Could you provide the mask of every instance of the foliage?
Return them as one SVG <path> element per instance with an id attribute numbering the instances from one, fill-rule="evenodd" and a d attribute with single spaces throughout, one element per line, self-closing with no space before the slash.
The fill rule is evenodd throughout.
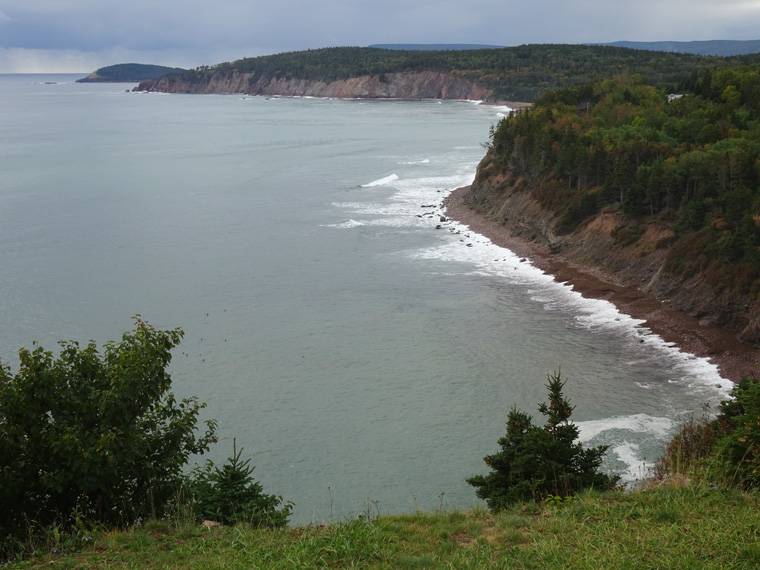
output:
<path id="1" fill-rule="evenodd" d="M 97 70 L 90 76 L 76 81 L 82 83 L 95 82 L 137 82 L 156 78 L 171 73 L 182 73 L 185 69 L 154 65 L 128 63 L 126 64 L 120 64 L 104 67 Z"/>
<path id="2" fill-rule="evenodd" d="M 671 97 L 643 77 L 627 74 L 581 86 L 572 86 L 547 93 L 538 99 L 532 109 L 503 119 L 492 132 L 488 160 L 525 182 L 523 188 L 559 217 L 558 232 L 570 232 L 605 208 L 619 209 L 625 216 L 624 225 L 634 229 L 652 221 L 671 228 L 677 233 L 664 265 L 665 273 L 685 280 L 698 274 L 704 277 L 716 293 L 726 290 L 758 298 L 760 285 L 760 67 L 757 63 L 737 63 L 693 72 L 679 83 L 680 97 Z M 621 244 L 635 239 L 635 235 L 620 235 Z"/>
<path id="3" fill-rule="evenodd" d="M 673 87 L 694 69 L 702 69 L 715 65 L 718 58 L 677 53 L 653 52 L 607 46 L 567 45 L 544 44 L 492 49 L 460 50 L 400 50 L 354 47 L 327 48 L 241 59 L 233 62 L 201 67 L 182 73 L 182 80 L 203 83 L 213 78 L 223 78 L 239 73 L 251 74 L 250 84 L 263 80 L 294 78 L 328 82 L 366 75 L 380 76 L 391 73 L 426 71 L 447 73 L 470 80 L 483 87 L 493 89 L 492 99 L 514 101 L 531 101 L 556 88 L 583 84 L 624 72 L 644 75 L 655 84 Z"/>
<path id="4" fill-rule="evenodd" d="M 718 457 L 732 467 L 736 475 L 736 480 L 747 487 L 760 487 L 760 382 L 756 379 L 743 378 L 734 388 L 732 392 L 733 400 L 722 403 L 721 414 L 717 420 L 723 422 L 728 425 L 727 433 L 719 442 L 717 446 Z"/>
<path id="5" fill-rule="evenodd" d="M 666 448 L 664 454 L 655 461 L 651 476 L 653 482 L 659 484 L 664 483 L 679 476 L 696 477 L 705 475 L 711 462 L 715 456 L 717 443 L 730 429 L 730 423 L 723 419 L 711 419 L 706 415 L 698 419 L 691 417 L 685 420 Z"/>
<path id="6" fill-rule="evenodd" d="M 216 466 L 209 460 L 203 468 L 198 468 L 193 471 L 190 483 L 195 502 L 195 510 L 199 517 L 225 524 L 247 523 L 257 527 L 284 527 L 291 512 L 289 503 L 278 510 L 278 506 L 282 504 L 282 497 L 265 494 L 260 483 L 255 482 L 252 475 L 254 468 L 249 465 L 251 459 L 241 460 L 242 448 L 238 452 L 233 441 L 233 454 L 221 468 Z"/>
<path id="7" fill-rule="evenodd" d="M 566 383 L 561 379 L 560 372 L 548 377 L 549 402 L 540 404 L 538 409 L 548 419 L 544 427 L 533 425 L 531 417 L 513 407 L 508 416 L 506 436 L 498 440 L 502 450 L 484 458 L 492 473 L 470 477 L 467 482 L 475 487 L 477 496 L 486 500 L 491 510 L 498 510 L 520 501 L 541 500 L 549 495 L 563 497 L 591 487 L 602 490 L 612 488 L 619 478 L 597 472 L 608 446 L 584 449 L 581 443 L 575 443 L 580 430 L 569 419 L 573 409 L 561 391 Z"/>
<path id="8" fill-rule="evenodd" d="M 249 529 L 244 526 L 204 528 L 197 525 L 175 527 L 163 521 L 151 521 L 125 531 L 97 534 L 75 552 L 54 553 L 42 550 L 20 567 L 48 565 L 52 560 L 54 567 L 100 569 L 162 568 L 169 570 L 192 568 L 360 568 L 370 570 L 405 569 L 409 568 L 488 570 L 496 568 L 547 570 L 615 568 L 638 570 L 657 568 L 695 568 L 705 570 L 757 568 L 760 558 L 756 537 L 760 526 L 760 497 L 755 494 L 699 486 L 676 489 L 663 488 L 628 492 L 582 493 L 560 508 L 550 504 L 517 505 L 498 514 L 477 510 L 382 516 L 370 523 L 354 519 L 337 524 L 315 525 L 284 529 Z"/>
<path id="9" fill-rule="evenodd" d="M 180 329 L 159 331 L 136 316 L 134 330 L 123 334 L 121 342 L 107 342 L 101 355 L 92 341 L 83 349 L 75 341 L 61 342 L 61 352 L 57 358 L 40 347 L 19 351 L 20 367 L 15 376 L 6 363 L 0 370 L 0 536 L 22 536 L 30 527 L 73 524 L 72 516 L 113 525 L 129 524 L 152 514 L 171 498 L 183 480 L 183 468 L 191 455 L 205 452 L 215 440 L 215 421 L 207 421 L 205 432 L 196 434 L 198 415 L 203 406 L 194 397 L 178 401 L 170 391 L 171 379 L 166 370 L 171 358 L 170 350 L 180 342 L 183 333 Z"/>
<path id="10" fill-rule="evenodd" d="M 688 419 L 668 445 L 664 455 L 656 462 L 653 474 L 654 481 L 663 482 L 680 475 L 707 479 L 713 484 L 743 489 L 760 487 L 760 381 L 756 378 L 743 377 L 733 388 L 730 399 L 721 402 L 719 415 L 711 418 L 706 415 L 699 420 Z"/>

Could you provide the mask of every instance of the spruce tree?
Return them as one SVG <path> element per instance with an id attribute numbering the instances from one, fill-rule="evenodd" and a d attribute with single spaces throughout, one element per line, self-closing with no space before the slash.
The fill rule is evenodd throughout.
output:
<path id="1" fill-rule="evenodd" d="M 512 407 L 508 415 L 506 435 L 498 440 L 501 451 L 483 458 L 492 471 L 488 474 L 471 477 L 466 481 L 475 487 L 477 496 L 485 500 L 491 510 L 500 510 L 511 504 L 522 501 L 541 500 L 550 495 L 565 497 L 591 487 L 602 490 L 614 487 L 620 477 L 600 473 L 599 469 L 608 446 L 602 446 L 586 449 L 577 440 L 579 433 L 577 426 L 569 420 L 574 408 L 564 396 L 562 391 L 565 384 L 559 372 L 548 377 L 547 389 L 549 393 L 548 403 L 540 403 L 538 410 L 548 419 L 543 427 L 533 425 L 531 416 Z"/>

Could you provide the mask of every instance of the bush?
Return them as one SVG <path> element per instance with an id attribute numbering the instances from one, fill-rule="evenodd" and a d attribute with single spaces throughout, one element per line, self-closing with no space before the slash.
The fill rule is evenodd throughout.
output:
<path id="1" fill-rule="evenodd" d="M 164 331 L 156 330 L 137 316 L 135 330 L 124 334 L 120 343 L 108 342 L 102 356 L 92 341 L 83 349 L 74 341 L 62 342 L 58 358 L 38 347 L 31 351 L 20 349 L 20 369 L 14 376 L 7 364 L 0 366 L 0 532 L 0 539 L 7 545 L 27 533 L 29 528 L 56 524 L 66 526 L 79 517 L 108 525 L 124 525 L 152 515 L 174 496 L 184 479 L 183 470 L 191 455 L 205 452 L 215 440 L 215 421 L 206 421 L 206 431 L 197 435 L 198 414 L 204 406 L 193 397 L 178 402 L 170 391 L 171 379 L 166 369 L 171 359 L 170 351 L 179 343 L 184 333 L 179 329 Z"/>
<path id="2" fill-rule="evenodd" d="M 561 380 L 560 372 L 548 377 L 549 402 L 540 404 L 538 410 L 548 418 L 544 427 L 534 426 L 531 417 L 513 407 L 508 416 L 506 436 L 498 440 L 502 451 L 485 457 L 485 462 L 491 469 L 491 473 L 468 478 L 467 482 L 475 487 L 477 496 L 485 500 L 491 510 L 499 510 L 519 501 L 542 500 L 550 495 L 564 497 L 587 488 L 601 490 L 613 488 L 620 478 L 597 472 L 608 446 L 600 446 L 585 450 L 580 443 L 575 443 L 580 430 L 569 419 L 573 409 L 562 393 L 565 382 Z"/>
<path id="3" fill-rule="evenodd" d="M 653 482 L 664 482 L 677 475 L 692 476 L 698 476 L 710 469 L 710 463 L 714 456 L 717 443 L 728 431 L 727 422 L 720 420 L 709 420 L 706 415 L 699 419 L 689 418 L 684 421 L 679 430 L 667 446 L 663 455 L 655 462 L 652 474 Z"/>
<path id="4" fill-rule="evenodd" d="M 233 454 L 221 468 L 217 467 L 209 459 L 204 467 L 194 469 L 190 484 L 195 500 L 195 512 L 201 519 L 209 519 L 226 524 L 247 523 L 259 527 L 284 527 L 287 523 L 290 512 L 291 505 L 287 504 L 278 510 L 283 501 L 282 497 L 263 493 L 261 484 L 253 480 L 253 467 L 249 466 L 250 460 L 241 461 L 242 448 L 238 452 L 233 439 Z"/>
<path id="5" fill-rule="evenodd" d="M 756 379 L 742 378 L 732 391 L 733 400 L 721 402 L 721 413 L 717 421 L 723 422 L 729 426 L 728 433 L 720 441 L 717 446 L 717 457 L 719 461 L 727 463 L 732 469 L 735 482 L 747 487 L 760 487 L 760 382 Z"/>

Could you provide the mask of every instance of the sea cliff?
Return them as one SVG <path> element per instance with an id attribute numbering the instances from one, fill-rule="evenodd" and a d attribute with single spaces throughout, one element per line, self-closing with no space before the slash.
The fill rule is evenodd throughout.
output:
<path id="1" fill-rule="evenodd" d="M 532 260 L 535 264 L 591 297 L 608 299 L 624 312 L 647 321 L 647 325 L 666 339 L 697 355 L 715 357 L 724 376 L 737 381 L 742 375 L 755 373 L 758 353 L 755 347 L 760 337 L 760 311 L 749 297 L 727 290 L 715 292 L 699 274 L 686 281 L 667 273 L 665 266 L 674 232 L 671 226 L 655 222 L 649 223 L 643 235 L 631 245 L 621 244 L 615 233 L 625 222 L 621 212 L 612 208 L 605 209 L 570 233 L 564 234 L 558 229 L 560 221 L 556 214 L 543 207 L 519 177 L 489 153 L 480 163 L 472 186 L 457 192 L 449 200 L 449 215 L 469 225 L 474 230 Z"/>
<path id="2" fill-rule="evenodd" d="M 493 90 L 479 86 L 471 81 L 446 73 L 431 71 L 420 71 L 367 75 L 332 81 L 317 80 L 292 77 L 257 77 L 252 73 L 233 72 L 204 74 L 200 76 L 188 75 L 171 75 L 140 83 L 133 91 L 206 94 L 215 93 L 223 94 L 230 93 L 271 96 L 299 96 L 341 98 L 481 100 L 489 100 Z"/>

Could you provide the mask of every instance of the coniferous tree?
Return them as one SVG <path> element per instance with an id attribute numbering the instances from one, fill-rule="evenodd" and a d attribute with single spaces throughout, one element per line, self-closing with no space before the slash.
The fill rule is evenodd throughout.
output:
<path id="1" fill-rule="evenodd" d="M 569 419 L 574 408 L 564 396 L 562 390 L 565 384 L 559 372 L 548 377 L 549 402 L 540 404 L 538 410 L 548 419 L 543 427 L 533 425 L 531 416 L 513 407 L 508 415 L 506 436 L 498 440 L 501 451 L 485 457 L 485 462 L 491 469 L 490 474 L 470 477 L 467 482 L 475 487 L 477 496 L 485 500 L 491 510 L 498 510 L 520 501 L 539 500 L 551 494 L 564 497 L 587 488 L 606 489 L 614 487 L 620 477 L 600 473 L 599 468 L 608 446 L 586 449 L 577 441 L 579 430 Z"/>

